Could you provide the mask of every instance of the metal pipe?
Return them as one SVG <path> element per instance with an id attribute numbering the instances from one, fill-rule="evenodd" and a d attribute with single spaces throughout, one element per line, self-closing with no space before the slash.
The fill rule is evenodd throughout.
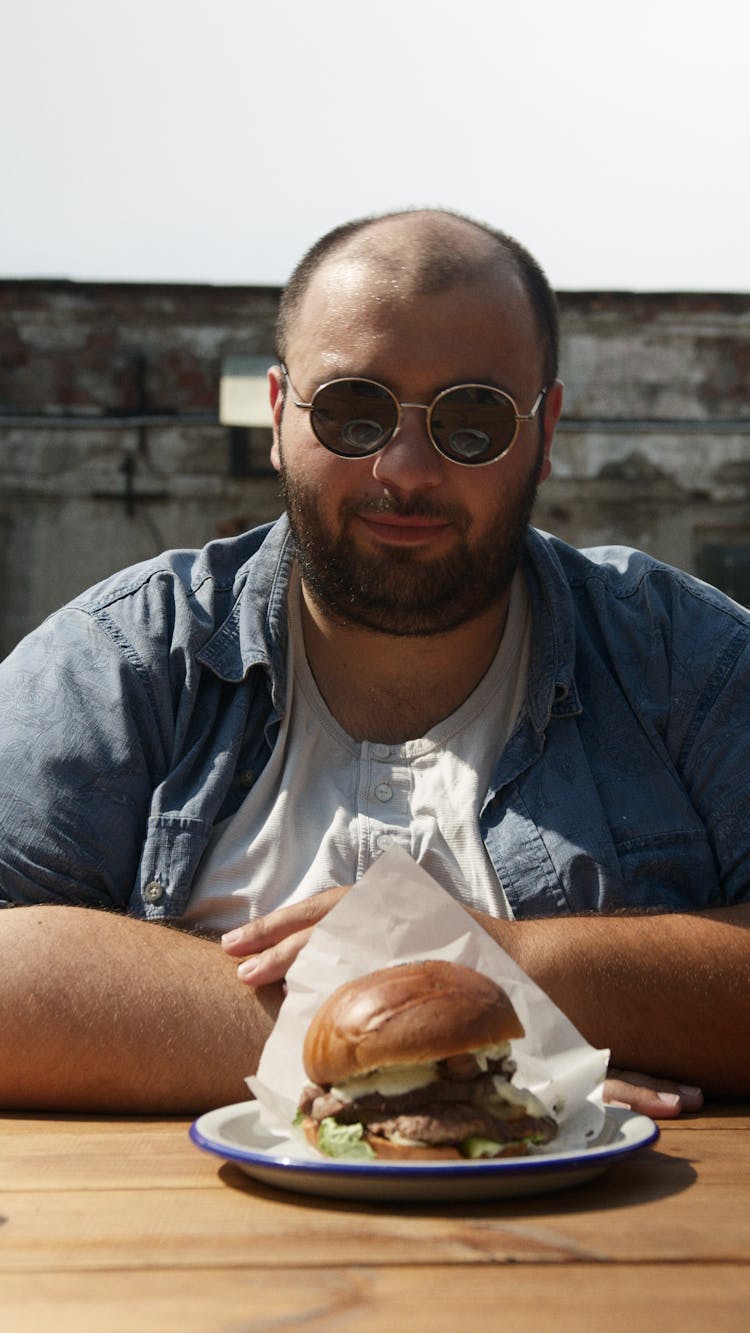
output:
<path id="1" fill-rule="evenodd" d="M 31 414 L 0 412 L 0 427 L 39 429 L 91 429 L 122 430 L 176 426 L 187 428 L 214 427 L 224 430 L 229 428 L 213 413 L 163 413 L 116 415 Z M 732 434 L 750 432 L 750 417 L 730 418 L 636 418 L 562 417 L 556 429 L 562 433 L 593 431 L 605 433 L 638 433 Z"/>
<path id="2" fill-rule="evenodd" d="M 47 428 L 60 429 L 70 428 L 81 429 L 110 429 L 125 430 L 142 428 L 174 426 L 187 427 L 200 427 L 213 426 L 226 429 L 216 413 L 147 413 L 90 415 L 86 414 L 74 414 L 12 413 L 0 411 L 0 427 L 43 429 Z"/>

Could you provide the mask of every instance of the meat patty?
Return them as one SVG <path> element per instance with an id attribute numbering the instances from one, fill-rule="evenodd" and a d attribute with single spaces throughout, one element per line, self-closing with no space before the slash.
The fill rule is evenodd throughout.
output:
<path id="1" fill-rule="evenodd" d="M 471 1054 L 439 1061 L 434 1081 L 425 1086 L 393 1096 L 386 1096 L 376 1091 L 366 1093 L 353 1101 L 348 1101 L 327 1087 L 311 1084 L 305 1088 L 300 1103 L 301 1112 L 319 1122 L 330 1116 L 342 1124 L 364 1123 L 370 1133 L 387 1138 L 395 1136 L 435 1146 L 452 1145 L 472 1136 L 480 1136 L 504 1143 L 533 1137 L 537 1142 L 547 1142 L 555 1136 L 557 1126 L 551 1118 L 529 1116 L 522 1106 L 508 1104 L 503 1107 L 495 1083 L 495 1075 L 509 1077 L 515 1067 L 510 1060 L 491 1061 L 484 1070 Z"/>
<path id="2" fill-rule="evenodd" d="M 374 1114 L 381 1116 L 391 1114 L 395 1111 L 408 1112 L 421 1107 L 427 1102 L 431 1105 L 455 1102 L 480 1102 L 496 1097 L 493 1075 L 486 1073 L 472 1079 L 457 1082 L 444 1078 L 439 1078 L 426 1086 L 393 1096 L 386 1096 L 378 1092 L 367 1093 L 352 1102 L 348 1102 L 332 1092 L 310 1085 L 305 1088 L 300 1104 L 302 1111 L 317 1120 L 331 1115 L 347 1123 L 364 1119 Z"/>
<path id="3" fill-rule="evenodd" d="M 496 1097 L 494 1075 L 509 1078 L 515 1067 L 509 1059 L 488 1061 L 486 1069 L 482 1069 L 473 1055 L 467 1054 L 438 1061 L 436 1079 L 426 1086 L 390 1097 L 375 1091 L 363 1095 L 352 1102 L 342 1098 L 327 1087 L 311 1084 L 304 1088 L 300 1102 L 300 1111 L 318 1121 L 328 1116 L 336 1117 L 343 1123 L 363 1122 L 373 1114 L 382 1117 L 417 1110 L 427 1103 L 431 1106 L 448 1102 L 482 1102 Z"/>
<path id="4" fill-rule="evenodd" d="M 369 1133 L 387 1138 L 397 1135 L 406 1139 L 435 1146 L 452 1145 L 476 1135 L 502 1143 L 514 1142 L 533 1137 L 535 1142 L 548 1142 L 556 1133 L 556 1124 L 549 1118 L 532 1117 L 524 1114 L 512 1118 L 498 1118 L 489 1111 L 470 1104 L 456 1103 L 442 1106 L 437 1114 L 426 1110 L 412 1115 L 400 1115 L 380 1121 L 372 1119 L 366 1122 Z"/>

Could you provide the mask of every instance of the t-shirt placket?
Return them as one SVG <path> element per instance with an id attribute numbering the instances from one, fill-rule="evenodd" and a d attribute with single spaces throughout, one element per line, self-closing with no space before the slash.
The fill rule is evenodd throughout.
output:
<path id="1" fill-rule="evenodd" d="M 365 742 L 361 747 L 358 796 L 359 850 L 360 874 L 392 845 L 398 844 L 410 851 L 410 799 L 413 775 L 401 747 Z"/>

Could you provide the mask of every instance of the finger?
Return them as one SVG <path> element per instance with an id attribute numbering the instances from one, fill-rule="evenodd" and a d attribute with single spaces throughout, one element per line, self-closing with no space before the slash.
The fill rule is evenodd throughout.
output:
<path id="1" fill-rule="evenodd" d="M 619 1080 L 640 1089 L 648 1089 L 658 1095 L 667 1103 L 675 1097 L 679 1098 L 683 1109 L 698 1109 L 703 1103 L 702 1090 L 698 1087 L 671 1079 L 645 1074 L 641 1072 L 610 1067 L 608 1071 L 608 1079 Z"/>
<path id="2" fill-rule="evenodd" d="M 309 929 L 327 914 L 346 892 L 350 886 L 337 886 L 311 897 L 277 909 L 235 930 L 228 932 L 220 938 L 222 947 L 229 956 L 241 957 L 265 951 L 302 929 Z"/>
<path id="3" fill-rule="evenodd" d="M 679 1095 L 666 1092 L 660 1094 L 654 1089 L 619 1079 L 607 1079 L 604 1084 L 603 1099 L 605 1103 L 629 1109 L 652 1118 L 672 1118 L 678 1116 L 682 1110 Z"/>
<path id="4" fill-rule="evenodd" d="M 283 908 L 256 919 L 236 930 L 229 932 L 221 937 L 222 948 L 229 955 L 239 957 L 261 952 L 280 942 L 288 935 L 301 928 L 309 918 L 307 914 L 293 909 Z"/>
<path id="5" fill-rule="evenodd" d="M 244 960 L 237 969 L 237 975 L 242 982 L 253 987 L 257 987 L 283 980 L 288 970 L 311 935 L 313 926 L 285 938 L 271 947 Z"/>
<path id="6" fill-rule="evenodd" d="M 631 1071 L 611 1070 L 604 1084 L 603 1099 L 605 1103 L 628 1107 L 634 1111 L 655 1118 L 673 1118 L 684 1112 L 698 1110 L 704 1101 L 701 1090 L 692 1086 L 680 1084 L 670 1080 L 658 1079 Z"/>

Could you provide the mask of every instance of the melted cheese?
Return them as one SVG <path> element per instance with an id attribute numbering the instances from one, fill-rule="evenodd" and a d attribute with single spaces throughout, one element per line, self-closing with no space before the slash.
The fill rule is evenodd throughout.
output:
<path id="1" fill-rule="evenodd" d="M 486 1071 L 488 1064 L 490 1060 L 503 1060 L 509 1056 L 510 1052 L 510 1044 L 508 1040 L 493 1046 L 489 1046 L 473 1052 L 476 1060 L 482 1070 Z"/>
<path id="2" fill-rule="evenodd" d="M 396 1066 L 376 1069 L 367 1074 L 342 1081 L 330 1089 L 333 1094 L 347 1101 L 353 1101 L 364 1095 L 375 1093 L 388 1097 L 396 1097 L 429 1085 L 438 1076 L 437 1062 L 422 1064 Z M 472 1052 L 482 1070 L 486 1070 L 489 1060 L 502 1060 L 509 1054 L 510 1048 L 508 1041 Z"/>
<path id="3" fill-rule="evenodd" d="M 528 1115 L 542 1117 L 548 1114 L 545 1107 L 534 1094 L 525 1089 L 517 1087 L 502 1077 L 494 1077 L 494 1082 L 499 1102 L 514 1108 L 522 1108 Z"/>
<path id="4" fill-rule="evenodd" d="M 388 1097 L 399 1096 L 428 1085 L 435 1080 L 437 1073 L 436 1063 L 393 1067 L 373 1070 L 368 1074 L 342 1081 L 331 1089 L 332 1094 L 348 1101 L 353 1101 L 367 1094 L 376 1093 Z"/>

